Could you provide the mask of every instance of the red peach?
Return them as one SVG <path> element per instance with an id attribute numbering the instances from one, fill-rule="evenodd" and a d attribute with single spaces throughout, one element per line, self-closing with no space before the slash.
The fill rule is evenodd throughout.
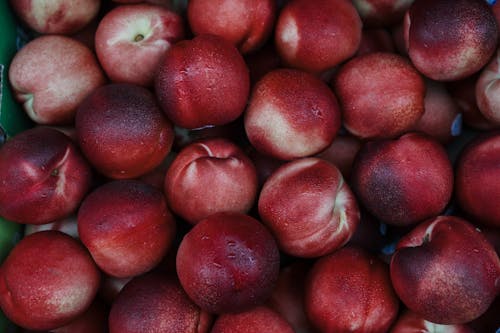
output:
<path id="1" fill-rule="evenodd" d="M 409 131 L 416 123 L 424 113 L 425 84 L 423 78 L 407 60 L 401 56 L 391 53 L 376 52 L 363 55 L 354 58 L 342 66 L 332 82 L 335 91 L 340 103 L 344 125 L 349 132 L 363 139 L 386 138 L 395 137 Z"/>
<path id="2" fill-rule="evenodd" d="M 109 333 L 134 333 L 151 332 L 174 333 L 208 333 L 211 321 L 211 315 L 199 309 L 188 297 L 174 277 L 152 272 L 135 278 L 125 285 L 112 305 L 109 317 Z"/>
<path id="3" fill-rule="evenodd" d="M 275 241 L 269 231 L 258 221 L 250 216 L 239 213 L 216 213 L 197 223 L 183 238 L 178 249 L 176 261 L 177 273 L 181 284 L 191 299 L 205 311 L 218 314 L 240 312 L 262 304 L 270 297 L 278 276 L 280 262 L 279 251 Z"/>
<path id="4" fill-rule="evenodd" d="M 497 126 L 500 126 L 500 99 L 498 95 L 500 91 L 500 80 L 499 82 L 500 65 L 499 61 L 500 55 L 500 48 L 496 54 L 484 68 L 482 69 L 476 82 L 475 93 L 477 106 L 483 116 L 492 123 Z"/>
<path id="5" fill-rule="evenodd" d="M 395 324 L 391 327 L 390 333 L 431 333 L 435 332 L 450 333 L 473 333 L 476 332 L 469 327 L 465 325 L 445 325 L 433 323 L 423 318 L 417 314 L 411 311 L 405 310 L 399 317 Z"/>
<path id="6" fill-rule="evenodd" d="M 408 133 L 397 139 L 373 141 L 365 144 L 356 157 L 352 171 L 351 184 L 358 198 L 368 211 L 383 222 L 393 225 L 402 226 L 413 224 L 441 214 L 450 200 L 453 189 L 453 171 L 451 163 L 442 145 L 430 137 L 416 133 Z"/>
<path id="7" fill-rule="evenodd" d="M 312 75 L 302 71 L 291 69 L 277 69 L 266 74 L 255 86 L 250 99 L 249 104 L 244 116 L 244 125 L 249 141 L 260 152 L 279 159 L 290 160 L 295 158 L 308 156 L 318 153 L 330 145 L 339 130 L 341 121 L 339 107 L 335 96 L 326 84 Z"/>
<path id="8" fill-rule="evenodd" d="M 12 60 L 9 70 L 9 80 L 13 88 L 16 100 L 23 104 L 23 108 L 32 120 L 40 124 L 72 124 L 77 107 L 89 93 L 105 83 L 105 78 L 93 52 L 83 44 L 69 37 L 53 35 L 48 35 L 35 38 L 18 51 Z"/>
<path id="9" fill-rule="evenodd" d="M 75 212 L 81 201 L 90 189 L 92 178 L 91 168 L 77 148 L 68 137 L 57 130 L 43 127 L 37 127 L 21 132 L 10 139 L 0 148 L 0 182 L 2 186 L 0 193 L 0 216 L 19 223 L 38 224 L 43 224 L 64 218 Z"/>
<path id="10" fill-rule="evenodd" d="M 455 180 L 456 184 L 455 189 L 455 193 L 460 207 L 477 221 L 495 227 L 500 227 L 500 206 L 498 202 L 495 198 L 500 198 L 500 170 L 498 166 L 500 162 L 500 132 L 493 131 L 474 138 L 461 152 L 456 165 Z"/>
<path id="11" fill-rule="evenodd" d="M 154 76 L 161 59 L 169 48 L 175 43 L 184 38 L 184 25 L 181 16 L 161 6 L 146 4 L 124 5 L 118 6 L 111 10 L 100 20 L 95 36 L 96 53 L 100 63 L 111 81 L 118 82 L 132 83 L 145 86 L 151 86 L 154 80 Z"/>
<path id="12" fill-rule="evenodd" d="M 300 257 L 318 257 L 335 251 L 349 240 L 359 222 L 359 211 L 356 199 L 337 168 L 333 165 L 319 158 L 303 158 L 285 164 L 276 170 L 266 181 L 260 193 L 258 204 L 259 214 L 263 222 L 270 228 L 283 252 Z"/>
<path id="13" fill-rule="evenodd" d="M 97 89 L 88 96 L 78 107 L 75 123 L 78 142 L 83 152 L 89 161 L 99 172 L 108 177 L 116 179 L 133 178 L 140 176 L 152 170 L 160 164 L 171 150 L 174 137 L 173 126 L 164 115 L 159 107 L 153 94 L 145 88 L 130 84 L 108 84 Z"/>
<path id="14" fill-rule="evenodd" d="M 414 0 L 353 0 L 354 5 L 358 11 L 365 27 L 380 27 L 382 26 L 387 27 L 397 23 L 403 19 L 405 13 L 410 7 Z"/>
<path id="15" fill-rule="evenodd" d="M 172 46 L 166 53 L 159 65 L 155 81 L 155 90 L 161 106 L 166 115 L 178 126 L 191 129 L 212 125 L 223 125 L 231 122 L 238 118 L 244 111 L 249 93 L 250 86 L 248 69 L 242 56 L 234 45 L 220 37 L 211 35 L 200 35 L 191 40 L 184 40 Z"/>
<path id="16" fill-rule="evenodd" d="M 440 324 L 463 324 L 477 318 L 486 311 L 500 291 L 500 261 L 493 247 L 479 230 L 468 222 L 460 218 L 451 216 L 439 216 L 418 225 L 399 241 L 390 263 L 391 280 L 395 290 L 402 302 L 411 310 L 429 321 Z"/>
<path id="17" fill-rule="evenodd" d="M 320 73 L 331 69 L 354 55 L 360 43 L 361 37 L 362 23 L 358 13 L 351 1 L 347 0 L 332 1 L 328 0 L 317 0 L 313 1 L 303 0 L 294 0 L 287 3 L 281 10 L 276 23 L 275 34 L 275 42 L 278 52 L 283 60 L 288 66 L 315 73 Z"/>
<path id="18" fill-rule="evenodd" d="M 464 78 L 478 71 L 485 65 L 496 50 L 498 38 L 498 29 L 494 14 L 485 0 L 415 0 L 405 16 L 405 38 L 410 59 L 418 70 L 429 78 L 440 81 L 451 81 Z"/>
<path id="19" fill-rule="evenodd" d="M 376 257 L 363 250 L 353 247 L 345 247 L 316 261 L 309 274 L 305 289 L 305 301 L 306 311 L 311 322 L 322 332 L 374 332 L 385 333 L 398 315 L 399 301 L 392 288 L 387 265 Z"/>
<path id="20" fill-rule="evenodd" d="M 5 315 L 18 325 L 29 329 L 40 330 L 48 330 L 60 327 L 72 321 L 85 312 L 92 302 L 99 286 L 100 274 L 95 264 L 86 249 L 77 241 L 69 236 L 58 231 L 42 231 L 23 238 L 14 248 L 3 263 L 0 269 L 0 306 Z"/>
<path id="21" fill-rule="evenodd" d="M 206 34 L 217 35 L 226 39 L 236 45 L 241 53 L 244 54 L 254 51 L 261 47 L 271 34 L 274 25 L 276 10 L 275 0 L 192 0 L 188 2 L 187 15 L 191 29 L 195 35 Z"/>
<path id="22" fill-rule="evenodd" d="M 24 23 L 30 28 L 42 34 L 71 34 L 76 32 L 85 27 L 98 14 L 101 4 L 101 0 L 88 0 L 84 1 L 74 0 L 55 0 L 50 1 L 44 0 L 10 0 L 9 2 L 13 10 Z"/>
<path id="23" fill-rule="evenodd" d="M 245 213 L 249 211 L 253 205 L 257 194 L 257 175 L 254 165 L 238 146 L 227 140 L 214 138 L 202 140 L 192 143 L 179 152 L 166 173 L 164 185 L 164 190 L 170 208 L 175 213 L 192 224 L 214 213 L 225 211 Z"/>
<path id="24" fill-rule="evenodd" d="M 153 268 L 159 263 L 170 247 L 175 234 L 176 224 L 168 208 L 163 195 L 159 190 L 147 184 L 133 180 L 118 180 L 101 185 L 88 195 L 82 203 L 78 212 L 78 231 L 82 242 L 87 247 L 98 266 L 106 273 L 119 278 L 134 276 L 147 272 Z"/>
<path id="25" fill-rule="evenodd" d="M 455 99 L 451 96 L 442 82 L 426 80 L 426 93 L 424 101 L 424 114 L 418 121 L 413 128 L 413 130 L 422 132 L 434 138 L 443 144 L 449 143 L 461 134 L 462 128 L 462 115 Z"/>
<path id="26" fill-rule="evenodd" d="M 215 321 L 210 333 L 260 333 L 264 332 L 269 333 L 293 333 L 295 332 L 289 323 L 277 312 L 265 306 L 259 306 L 243 312 L 234 314 L 230 313 L 220 315 Z"/>

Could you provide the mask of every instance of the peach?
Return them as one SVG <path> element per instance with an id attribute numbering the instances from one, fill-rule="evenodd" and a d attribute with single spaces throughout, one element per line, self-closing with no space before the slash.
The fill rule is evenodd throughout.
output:
<path id="1" fill-rule="evenodd" d="M 411 130 L 424 113 L 425 84 L 422 77 L 407 59 L 394 53 L 377 52 L 363 55 L 356 57 L 340 67 L 339 71 L 331 82 L 341 105 L 343 124 L 350 133 L 363 139 L 393 138 Z"/>
<path id="2" fill-rule="evenodd" d="M 279 251 L 274 239 L 268 230 L 257 220 L 247 215 L 239 213 L 216 213 L 202 220 L 193 227 L 183 238 L 178 249 L 176 260 L 176 265 L 178 277 L 182 286 L 192 300 L 205 311 L 218 314 L 240 312 L 262 304 L 270 297 L 278 276 L 280 262 Z"/>
<path id="3" fill-rule="evenodd" d="M 500 169 L 497 167 L 500 162 L 500 133 L 497 131 L 493 131 L 474 138 L 461 152 L 456 165 L 455 180 L 456 184 L 455 189 L 455 194 L 461 209 L 471 216 L 473 220 L 495 227 L 500 227 L 500 208 L 497 200 L 492 198 L 500 198 Z"/>
<path id="4" fill-rule="evenodd" d="M 190 28 L 195 35 L 206 34 L 217 35 L 226 39 L 236 45 L 241 53 L 244 54 L 254 51 L 261 47 L 271 34 L 274 25 L 276 12 L 275 0 L 192 0 L 188 2 L 187 13 Z"/>
<path id="5" fill-rule="evenodd" d="M 451 163 L 444 148 L 435 139 L 418 133 L 408 133 L 396 139 L 372 141 L 365 144 L 358 154 L 353 167 L 351 182 L 354 191 L 360 201 L 368 211 L 383 222 L 393 225 L 402 226 L 410 225 L 441 214 L 444 210 L 451 198 L 453 189 L 453 171 Z"/>
<path id="6" fill-rule="evenodd" d="M 79 208 L 77 218 L 79 235 L 82 242 L 88 249 L 98 266 L 107 274 L 121 278 L 135 276 L 149 271 L 158 264 L 171 246 L 175 234 L 176 224 L 168 208 L 162 192 L 150 185 L 134 180 L 116 180 L 99 186 L 86 197 Z"/>
<path id="7" fill-rule="evenodd" d="M 92 302 L 97 292 L 100 279 L 100 272 L 86 249 L 77 241 L 69 236 L 58 231 L 42 231 L 23 238 L 10 253 L 0 268 L 0 306 L 5 315 L 16 324 L 25 328 L 36 330 L 48 330 L 60 327 L 69 323 L 85 312 Z"/>
<path id="8" fill-rule="evenodd" d="M 443 144 L 447 144 L 460 135 L 462 130 L 462 114 L 456 101 L 447 90 L 446 85 L 441 82 L 430 80 L 426 80 L 426 94 L 424 100 L 424 113 L 412 129 L 415 131 L 419 131 L 427 134 Z"/>
<path id="9" fill-rule="evenodd" d="M 237 119 L 244 111 L 249 93 L 250 86 L 248 69 L 242 56 L 235 46 L 221 37 L 210 35 L 200 35 L 192 39 L 181 41 L 170 48 L 160 62 L 155 80 L 155 91 L 163 111 L 175 125 L 189 129 L 198 128 L 210 125 L 224 125 Z"/>
<path id="10" fill-rule="evenodd" d="M 192 143 L 179 152 L 168 169 L 165 177 L 164 190 L 170 208 L 175 213 L 192 224 L 214 213 L 224 211 L 246 213 L 253 207 L 257 194 L 257 176 L 255 167 L 251 161 L 238 146 L 227 140 L 214 138 L 202 140 Z"/>
<path id="11" fill-rule="evenodd" d="M 274 235 L 282 251 L 293 256 L 304 257 L 319 257 L 337 250 L 349 240 L 359 222 L 359 211 L 356 199 L 337 168 L 333 165 L 321 159 L 311 157 L 296 160 L 285 164 L 276 170 L 265 182 L 258 200 L 258 211 L 263 223 L 267 225 Z"/>
<path id="12" fill-rule="evenodd" d="M 499 80 L 500 66 L 499 62 L 500 54 L 500 48 L 496 54 L 482 70 L 476 82 L 475 91 L 477 106 L 483 116 L 496 126 L 500 126 L 500 108 L 499 106 L 500 100 L 498 96 L 500 89 Z"/>
<path id="13" fill-rule="evenodd" d="M 133 178 L 141 176 L 159 166 L 171 149 L 174 137 L 173 126 L 160 109 L 153 94 L 145 88 L 131 84 L 108 84 L 97 89 L 88 96 L 78 107 L 75 123 L 78 142 L 83 152 L 91 164 L 101 173 L 106 176 L 114 179 Z"/>
<path id="14" fill-rule="evenodd" d="M 399 241 L 390 263 L 391 280 L 395 290 L 402 302 L 411 310 L 421 316 L 426 320 L 439 324 L 463 324 L 477 318 L 486 311 L 500 291 L 500 260 L 493 247 L 477 228 L 465 220 L 452 216 L 439 216 L 418 225 Z"/>
<path id="15" fill-rule="evenodd" d="M 266 74 L 255 86 L 250 98 L 248 107 L 244 115 L 244 124 L 246 133 L 251 144 L 260 152 L 279 159 L 288 160 L 313 155 L 328 147 L 335 137 L 340 127 L 340 110 L 336 98 L 327 85 L 313 75 L 299 70 L 289 69 L 277 69 Z"/>
<path id="16" fill-rule="evenodd" d="M 36 224 L 43 224 L 64 218 L 75 212 L 90 188 L 93 177 L 91 168 L 81 153 L 68 137 L 55 129 L 36 127 L 17 134 L 6 142 L 0 149 L 0 182 L 2 186 L 0 193 L 0 216 L 19 223 Z"/>
<path id="17" fill-rule="evenodd" d="M 426 320 L 417 314 L 411 311 L 405 310 L 399 317 L 395 324 L 391 327 L 390 333 L 430 333 L 434 332 L 451 333 L 473 333 L 476 332 L 468 326 L 464 325 L 445 325 L 433 323 Z"/>
<path id="18" fill-rule="evenodd" d="M 437 81 L 452 81 L 467 77 L 478 71 L 485 65 L 496 50 L 498 38 L 498 29 L 493 11 L 486 1 L 482 0 L 415 0 L 405 16 L 405 38 L 410 59 L 417 69 L 426 76 Z"/>
<path id="19" fill-rule="evenodd" d="M 85 1 L 73 0 L 11 0 L 9 2 L 13 10 L 22 21 L 30 28 L 41 34 L 72 34 L 84 28 L 98 14 L 101 4 L 101 0 L 87 0 Z"/>
<path id="20" fill-rule="evenodd" d="M 410 7 L 414 0 L 353 0 L 354 5 L 358 11 L 365 27 L 387 27 L 397 23 L 403 19 L 405 13 Z"/>
<path id="21" fill-rule="evenodd" d="M 263 332 L 272 333 L 293 333 L 295 332 L 289 323 L 277 312 L 265 306 L 259 306 L 240 313 L 229 313 L 220 315 L 215 321 L 210 333 L 259 333 Z"/>
<path id="22" fill-rule="evenodd" d="M 300 69 L 314 73 L 320 73 L 331 69 L 353 56 L 358 48 L 361 38 L 362 23 L 358 13 L 351 1 L 347 0 L 332 1 L 328 0 L 318 0 L 314 1 L 302 0 L 292 0 L 285 4 L 278 16 L 275 29 L 275 42 L 277 50 L 284 62 L 287 66 Z"/>
<path id="23" fill-rule="evenodd" d="M 388 266 L 378 258 L 361 249 L 354 247 L 345 247 L 335 252 L 319 259 L 314 264 L 309 273 L 305 288 L 305 307 L 309 318 L 314 326 L 321 332 L 377 332 L 382 333 L 387 332 L 390 326 L 397 317 L 399 305 L 399 301 L 391 285 Z"/>
<path id="24" fill-rule="evenodd" d="M 183 20 L 180 15 L 163 7 L 149 4 L 138 4 L 136 5 L 124 5 L 118 6 L 111 10 L 100 20 L 95 36 L 95 45 L 97 57 L 104 70 L 112 82 L 119 82 L 132 83 L 145 86 L 152 86 L 157 68 L 161 59 L 169 48 L 184 37 L 184 29 Z"/>
<path id="25" fill-rule="evenodd" d="M 83 44 L 69 37 L 53 35 L 47 35 L 33 39 L 16 53 L 10 65 L 9 72 L 9 80 L 13 89 L 16 100 L 22 104 L 24 110 L 33 121 L 40 124 L 72 124 L 74 120 L 76 109 L 86 96 L 98 87 L 105 83 L 105 78 L 95 56 L 91 50 Z"/>
<path id="26" fill-rule="evenodd" d="M 184 332 L 188 333 L 205 333 L 209 331 L 211 320 L 211 315 L 201 310 L 191 301 L 181 287 L 178 281 L 173 277 L 158 273 L 152 272 L 132 279 L 127 283 L 112 305 L 109 317 L 109 333 L 132 333 L 151 332 L 174 333 Z"/>

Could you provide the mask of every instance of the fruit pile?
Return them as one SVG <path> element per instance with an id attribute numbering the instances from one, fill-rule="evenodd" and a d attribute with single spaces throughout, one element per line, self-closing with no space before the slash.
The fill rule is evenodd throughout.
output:
<path id="1" fill-rule="evenodd" d="M 0 218 L 22 226 L 24 233 L 0 265 L 0 309 L 22 332 L 91 333 L 161 333 L 466 332 L 494 332 L 500 328 L 500 61 L 499 37 L 500 6 L 481 0 L 194 0 L 186 1 L 150 0 L 12 0 L 9 7 L 30 38 L 14 55 L 8 69 L 8 82 L 17 101 L 33 126 L 9 136 L 0 147 Z"/>

